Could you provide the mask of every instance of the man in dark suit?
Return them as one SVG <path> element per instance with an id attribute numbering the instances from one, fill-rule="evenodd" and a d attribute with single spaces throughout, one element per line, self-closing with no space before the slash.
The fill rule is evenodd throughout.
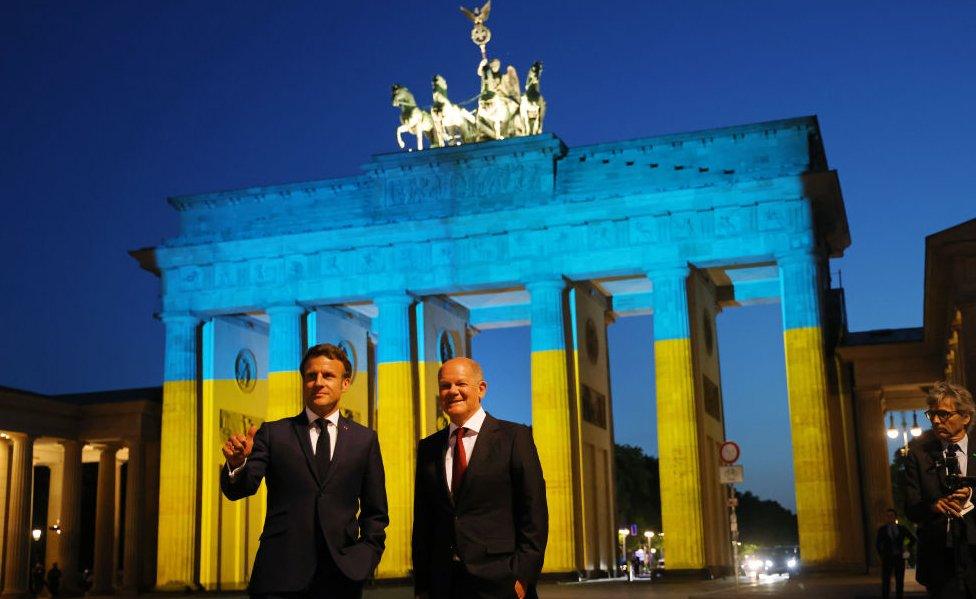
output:
<path id="1" fill-rule="evenodd" d="M 890 583 L 893 575 L 895 579 L 896 599 L 903 599 L 906 543 L 911 548 L 915 543 L 915 537 L 906 527 L 897 521 L 897 511 L 889 508 L 886 512 L 886 523 L 878 528 L 876 538 L 876 547 L 882 563 L 882 598 L 886 599 L 890 598 Z"/>
<path id="2" fill-rule="evenodd" d="M 333 344 L 320 344 L 308 349 L 301 363 L 305 409 L 296 416 L 263 424 L 259 429 L 231 437 L 222 449 L 228 463 L 221 473 L 221 490 L 231 501 L 254 494 L 264 478 L 268 489 L 267 515 L 249 586 L 251 596 L 299 598 L 361 598 L 363 582 L 372 572 L 383 553 L 388 515 L 383 465 L 376 433 L 339 415 L 339 400 L 350 384 L 351 365 L 344 351 Z"/>
<path id="3" fill-rule="evenodd" d="M 918 524 L 918 554 L 916 576 L 918 582 L 926 586 L 930 597 L 943 599 L 976 597 L 976 517 L 971 500 L 971 489 L 964 487 L 953 491 L 947 484 L 950 474 L 976 476 L 976 434 L 968 434 L 976 407 L 970 393 L 962 387 L 946 382 L 937 382 L 930 391 L 927 400 L 928 407 L 926 414 L 932 423 L 932 429 L 910 443 L 905 465 L 905 512 L 909 519 Z"/>
<path id="4" fill-rule="evenodd" d="M 440 406 L 451 421 L 448 427 L 422 440 L 418 445 L 412 546 L 416 596 L 431 599 L 520 598 L 535 596 L 535 585 L 541 572 L 548 532 L 548 515 L 543 474 L 530 429 L 523 425 L 495 419 L 480 407 L 487 388 L 480 365 L 467 358 L 455 358 L 444 363 L 438 373 Z"/>

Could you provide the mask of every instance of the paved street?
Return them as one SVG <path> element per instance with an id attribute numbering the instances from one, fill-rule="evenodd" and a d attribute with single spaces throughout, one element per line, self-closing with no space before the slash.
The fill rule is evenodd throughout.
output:
<path id="1" fill-rule="evenodd" d="M 741 581 L 737 590 L 733 579 L 695 582 L 650 582 L 642 580 L 635 582 L 611 581 L 565 584 L 546 584 L 539 588 L 540 599 L 611 598 L 626 598 L 681 599 L 735 597 L 816 597 L 820 599 L 866 599 L 880 597 L 880 583 L 875 576 L 846 576 L 838 577 L 810 576 L 791 580 L 783 577 L 772 577 L 758 581 Z M 410 588 L 380 588 L 367 591 L 364 599 L 407 599 L 411 597 Z M 924 589 L 914 582 L 914 572 L 910 571 L 906 573 L 906 597 L 920 598 L 925 596 Z"/>

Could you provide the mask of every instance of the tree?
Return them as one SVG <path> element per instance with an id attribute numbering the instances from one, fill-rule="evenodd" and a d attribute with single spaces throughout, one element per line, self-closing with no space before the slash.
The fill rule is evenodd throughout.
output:
<path id="1" fill-rule="evenodd" d="M 740 541 L 744 543 L 753 543 L 760 546 L 791 545 L 798 545 L 798 528 L 796 515 L 774 500 L 764 500 L 748 491 L 738 494 L 739 503 L 737 508 L 737 512 L 740 534 Z"/>
<path id="2" fill-rule="evenodd" d="M 639 447 L 627 445 L 615 445 L 617 521 L 619 525 L 637 524 L 640 530 L 648 530 L 661 531 L 660 485 L 658 459 L 644 454 L 643 450 Z"/>
<path id="3" fill-rule="evenodd" d="M 662 531 L 660 492 L 659 462 L 656 457 L 645 455 L 640 447 L 625 445 L 615 445 L 617 524 L 623 526 L 636 523 L 641 531 L 646 530 Z M 765 546 L 780 545 L 794 545 L 798 543 L 798 532 L 796 515 L 775 501 L 762 499 L 748 491 L 738 494 L 739 500 L 737 511 L 741 542 Z"/>

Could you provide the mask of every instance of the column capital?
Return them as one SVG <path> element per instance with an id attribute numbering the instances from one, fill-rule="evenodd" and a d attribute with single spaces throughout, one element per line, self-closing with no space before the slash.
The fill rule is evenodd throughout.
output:
<path id="1" fill-rule="evenodd" d="M 24 443 L 31 444 L 37 439 L 38 435 L 33 433 L 10 431 L 4 431 L 3 435 L 0 439 L 6 439 L 13 443 Z"/>
<path id="2" fill-rule="evenodd" d="M 115 440 L 110 441 L 100 441 L 91 443 L 94 449 L 98 450 L 102 454 L 109 452 L 115 453 L 121 449 L 124 445 L 123 441 Z"/>
<path id="3" fill-rule="evenodd" d="M 801 248 L 775 254 L 775 259 L 778 265 L 786 266 L 795 265 L 802 265 L 819 262 L 823 257 L 822 253 L 817 248 L 811 247 L 806 248 Z"/>
<path id="4" fill-rule="evenodd" d="M 379 306 L 383 304 L 394 306 L 407 306 L 413 303 L 416 299 L 414 295 L 405 290 L 392 290 L 381 292 L 374 294 L 372 300 L 375 305 Z"/>
<path id="5" fill-rule="evenodd" d="M 689 264 L 685 262 L 681 263 L 677 263 L 660 264 L 652 265 L 646 269 L 647 276 L 653 283 L 655 279 L 685 279 L 689 276 L 691 269 Z"/>
<path id="6" fill-rule="evenodd" d="M 197 316 L 189 312 L 177 311 L 173 312 L 159 312 L 159 318 L 164 324 L 168 325 L 172 324 L 177 325 L 194 326 L 200 323 L 201 319 Z"/>
<path id="7" fill-rule="evenodd" d="M 295 315 L 296 316 L 304 314 L 306 312 L 306 308 L 295 303 L 277 303 L 265 307 L 265 312 L 270 316 L 280 315 L 283 316 Z"/>

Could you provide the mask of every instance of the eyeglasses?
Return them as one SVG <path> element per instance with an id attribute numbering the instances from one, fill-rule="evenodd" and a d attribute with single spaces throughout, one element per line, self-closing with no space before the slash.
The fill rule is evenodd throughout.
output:
<path id="1" fill-rule="evenodd" d="M 934 421 L 937 417 L 942 423 L 946 421 L 951 417 L 961 412 L 957 411 L 934 410 L 929 410 L 923 412 L 930 421 Z"/>

